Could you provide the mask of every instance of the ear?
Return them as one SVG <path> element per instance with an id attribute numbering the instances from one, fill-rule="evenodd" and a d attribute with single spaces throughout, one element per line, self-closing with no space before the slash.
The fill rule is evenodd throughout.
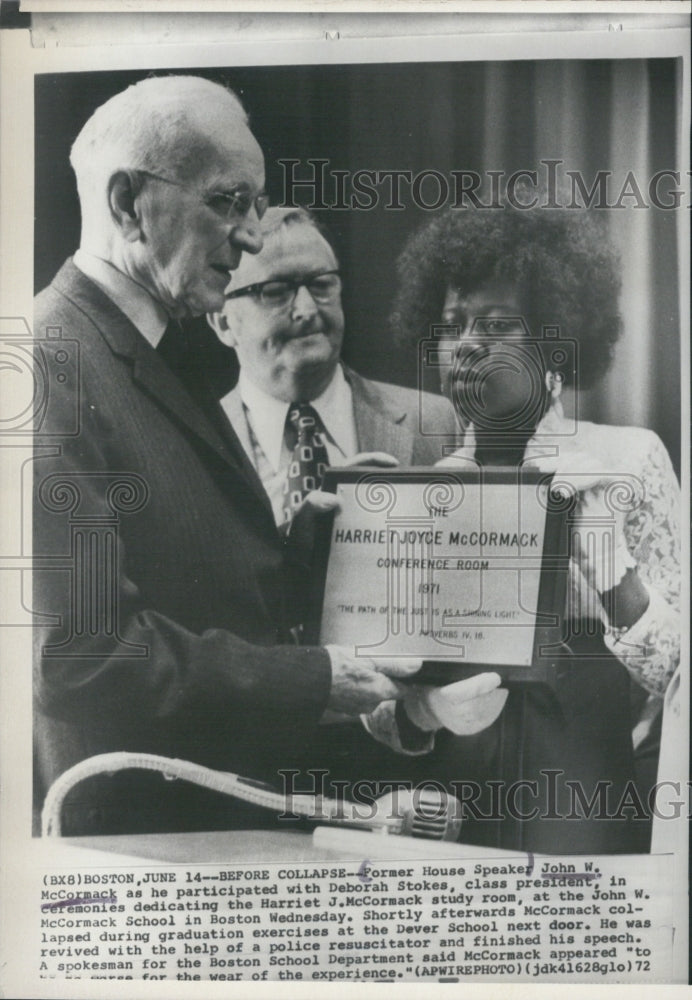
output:
<path id="1" fill-rule="evenodd" d="M 216 334 L 220 341 L 229 347 L 236 347 L 236 339 L 234 334 L 225 309 L 221 311 L 207 314 L 207 323 Z"/>
<path id="2" fill-rule="evenodd" d="M 138 201 L 140 186 L 140 181 L 135 171 L 118 171 L 111 176 L 108 185 L 108 197 L 111 216 L 122 235 L 128 242 L 135 242 L 142 238 L 141 211 Z"/>
<path id="3" fill-rule="evenodd" d="M 545 382 L 546 388 L 551 399 L 555 402 L 558 400 L 562 392 L 564 377 L 562 372 L 554 372 L 547 370 L 545 377 Z"/>

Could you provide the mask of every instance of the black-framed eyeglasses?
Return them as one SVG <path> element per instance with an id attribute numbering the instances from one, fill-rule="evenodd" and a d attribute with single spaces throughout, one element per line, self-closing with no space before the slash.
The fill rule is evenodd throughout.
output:
<path id="1" fill-rule="evenodd" d="M 332 270 L 294 279 L 271 280 L 255 283 L 227 293 L 225 298 L 228 300 L 245 296 L 253 296 L 264 306 L 271 309 L 282 309 L 290 307 L 293 303 L 298 291 L 303 286 L 317 304 L 328 304 L 336 300 L 340 294 L 342 286 L 339 270 Z"/>
<path id="2" fill-rule="evenodd" d="M 138 173 L 197 194 L 205 205 L 229 223 L 246 217 L 254 206 L 258 219 L 262 219 L 269 206 L 269 196 L 263 192 L 254 196 L 242 189 L 229 191 L 214 191 L 205 195 L 195 188 L 189 185 L 143 169 L 138 169 Z"/>

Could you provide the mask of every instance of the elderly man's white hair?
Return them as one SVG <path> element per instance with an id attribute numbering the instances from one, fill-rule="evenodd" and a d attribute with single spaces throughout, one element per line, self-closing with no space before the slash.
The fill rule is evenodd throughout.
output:
<path id="1" fill-rule="evenodd" d="M 204 78 L 192 76 L 164 76 L 145 79 L 117 94 L 97 109 L 85 124 L 72 146 L 70 161 L 75 172 L 80 199 L 83 204 L 92 196 L 103 191 L 108 178 L 117 170 L 141 169 L 183 180 L 194 177 L 199 168 L 201 145 L 207 141 L 203 129 L 205 120 L 221 107 L 237 113 L 239 124 L 247 125 L 247 116 L 238 98 L 230 89 Z"/>

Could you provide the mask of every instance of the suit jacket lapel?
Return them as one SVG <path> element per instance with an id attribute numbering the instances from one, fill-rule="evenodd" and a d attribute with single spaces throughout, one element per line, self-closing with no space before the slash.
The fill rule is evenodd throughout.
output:
<path id="1" fill-rule="evenodd" d="M 191 432 L 237 473 L 241 469 L 245 479 L 264 504 L 268 504 L 268 500 L 255 471 L 230 425 L 225 433 L 217 428 L 162 359 L 128 319 L 107 296 L 69 260 L 54 279 L 54 286 L 79 306 L 93 321 L 113 352 L 131 362 L 134 380 L 175 420 Z M 214 399 L 208 405 L 219 406 Z M 227 424 L 225 415 L 221 414 L 223 423 Z"/>
<path id="2" fill-rule="evenodd" d="M 248 427 L 239 390 L 236 386 L 225 398 L 223 409 L 238 439 L 245 450 L 247 455 L 252 455 L 252 443 L 249 434 Z"/>
<path id="3" fill-rule="evenodd" d="M 356 429 L 360 451 L 384 451 L 396 457 L 402 465 L 411 465 L 414 442 L 413 434 L 405 424 L 407 409 L 393 410 L 384 407 L 381 400 L 373 396 L 364 380 L 354 371 L 345 367 L 344 371 L 352 390 Z"/>
<path id="4" fill-rule="evenodd" d="M 212 387 L 201 378 L 195 385 L 200 397 L 198 402 L 144 339 L 140 337 L 134 368 L 134 379 L 155 398 L 159 404 L 214 451 L 236 474 L 241 470 L 243 480 L 273 517 L 269 500 L 259 478 L 213 392 Z"/>
<path id="5" fill-rule="evenodd" d="M 141 342 L 135 349 L 133 374 L 134 380 L 154 398 L 162 408 L 168 411 L 170 415 L 194 433 L 218 454 L 224 461 L 229 461 L 229 451 L 217 430 L 213 427 L 200 408 L 193 400 L 180 381 L 144 340 L 140 338 Z"/>

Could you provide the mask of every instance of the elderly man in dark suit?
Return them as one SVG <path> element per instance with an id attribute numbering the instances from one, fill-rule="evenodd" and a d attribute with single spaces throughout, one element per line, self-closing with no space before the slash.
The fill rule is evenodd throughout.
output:
<path id="1" fill-rule="evenodd" d="M 223 308 L 225 288 L 243 253 L 256 254 L 263 245 L 259 221 L 266 207 L 263 158 L 236 97 L 224 88 L 196 76 L 147 79 L 112 98 L 92 114 L 71 150 L 82 212 L 82 245 L 35 302 L 35 337 L 63 341 L 80 361 L 74 392 L 58 392 L 36 453 L 34 518 L 35 610 L 41 621 L 35 667 L 37 799 L 55 777 L 77 761 L 107 751 L 153 752 L 274 781 L 286 754 L 306 749 L 325 710 L 356 715 L 404 692 L 396 677 L 417 664 L 357 657 L 349 649 L 299 647 L 290 638 L 296 615 L 289 596 L 287 546 L 257 472 L 218 405 L 184 374 L 185 333 L 181 320 Z M 224 827 L 259 822 L 235 802 L 151 774 L 92 779 L 76 789 L 66 803 L 64 830 L 83 833 Z"/>
<path id="2" fill-rule="evenodd" d="M 353 464 L 377 452 L 391 456 L 402 465 L 432 465 L 442 457 L 442 441 L 454 441 L 455 415 L 446 398 L 364 378 L 340 361 L 345 326 L 337 258 L 324 230 L 305 209 L 270 207 L 260 223 L 264 245 L 259 255 L 244 258 L 232 277 L 223 310 L 208 317 L 221 342 L 235 349 L 241 366 L 238 384 L 220 402 L 268 494 L 278 523 L 289 518 L 304 491 L 295 488 L 291 471 L 296 434 L 295 420 L 312 420 L 327 465 Z M 421 433 L 421 412 L 435 434 Z M 387 463 L 385 455 L 376 460 Z"/>

